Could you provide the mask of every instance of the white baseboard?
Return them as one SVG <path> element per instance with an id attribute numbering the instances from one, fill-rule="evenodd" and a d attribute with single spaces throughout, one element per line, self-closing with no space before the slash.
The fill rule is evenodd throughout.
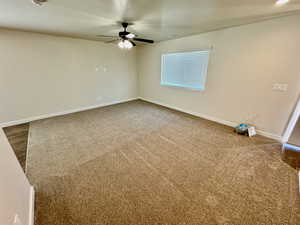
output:
<path id="1" fill-rule="evenodd" d="M 284 142 L 283 143 L 283 138 L 282 136 L 271 133 L 265 131 L 259 130 L 257 130 L 257 134 L 258 134 L 265 137 L 276 140 L 283 144 Z"/>
<path id="2" fill-rule="evenodd" d="M 35 201 L 35 191 L 33 186 L 31 186 L 30 191 L 30 195 L 29 210 L 29 220 L 28 224 L 30 225 L 34 225 L 34 217 Z"/>
<path id="3" fill-rule="evenodd" d="M 194 112 L 182 109 L 182 108 L 175 107 L 168 104 L 162 103 L 157 101 L 151 100 L 141 97 L 139 97 L 139 99 L 159 105 L 172 109 L 189 114 L 206 119 L 212 121 L 225 125 L 232 127 L 234 127 L 238 125 L 239 123 L 231 121 L 228 121 L 213 117 L 201 113 L 195 112 Z M 259 130 L 257 130 L 257 134 L 282 142 L 282 137 L 278 135 L 270 133 L 265 131 Z"/>
<path id="4" fill-rule="evenodd" d="M 128 99 L 116 101 L 89 106 L 75 109 L 73 109 L 61 112 L 48 114 L 44 115 L 37 116 L 19 120 L 1 123 L 0 126 L 0 128 L 12 126 L 30 122 L 43 119 L 59 116 L 74 113 L 89 110 L 101 107 L 117 104 L 126 102 L 134 100 L 136 100 L 139 98 L 132 98 Z"/>
<path id="5" fill-rule="evenodd" d="M 135 97 L 137 98 L 132 98 L 123 100 L 115 101 L 108 103 L 104 103 L 96 105 L 89 106 L 76 109 L 69 110 L 61 112 L 43 115 L 28 118 L 19 120 L 2 123 L 0 124 L 0 128 L 17 125 L 30 122 L 37 120 L 49 118 L 64 115 L 93 109 L 106 106 L 122 103 L 134 100 L 140 99 L 146 101 L 169 108 L 189 114 L 206 119 L 212 121 L 232 127 L 234 127 L 238 125 L 238 123 L 230 121 L 228 121 L 213 117 L 203 114 L 186 110 L 166 104 L 157 101 L 146 99 L 142 97 Z M 260 130 L 256 130 L 258 134 L 278 141 L 283 142 L 283 140 L 281 136 L 264 131 Z"/>

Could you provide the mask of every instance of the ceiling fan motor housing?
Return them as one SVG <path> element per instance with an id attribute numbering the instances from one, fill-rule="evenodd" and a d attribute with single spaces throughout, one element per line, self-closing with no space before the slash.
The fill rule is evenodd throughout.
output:
<path id="1" fill-rule="evenodd" d="M 119 36 L 124 39 L 126 39 L 126 35 L 130 34 L 130 32 L 124 31 L 120 32 L 119 31 Z"/>
<path id="2" fill-rule="evenodd" d="M 123 22 L 121 23 L 123 28 L 124 28 L 124 31 L 119 32 L 119 37 L 121 37 L 122 39 L 126 39 L 128 38 L 126 36 L 131 33 L 127 31 L 127 26 L 128 28 L 129 23 L 125 22 Z"/>
<path id="3" fill-rule="evenodd" d="M 44 3 L 45 3 L 49 0 L 32 0 L 33 3 L 40 6 Z"/>

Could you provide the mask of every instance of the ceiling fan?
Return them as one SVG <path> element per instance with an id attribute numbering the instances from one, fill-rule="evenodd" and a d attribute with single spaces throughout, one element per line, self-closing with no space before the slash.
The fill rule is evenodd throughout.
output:
<path id="1" fill-rule="evenodd" d="M 119 40 L 118 46 L 122 49 L 130 49 L 136 45 L 134 41 L 142 42 L 147 43 L 153 44 L 155 42 L 152 40 L 140 38 L 139 38 L 133 33 L 127 31 L 127 27 L 130 25 L 134 25 L 132 23 L 124 22 L 121 23 L 121 24 L 124 30 L 120 32 L 118 36 L 113 36 L 97 35 L 98 37 L 113 38 L 114 38 L 114 40 L 108 41 L 105 43 L 109 43 L 114 42 Z M 118 39 L 115 39 L 116 37 Z"/>

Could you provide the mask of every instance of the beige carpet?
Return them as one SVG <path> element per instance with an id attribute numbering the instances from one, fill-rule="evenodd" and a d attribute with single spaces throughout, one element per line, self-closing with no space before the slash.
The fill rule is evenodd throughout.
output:
<path id="1" fill-rule="evenodd" d="M 296 171 L 283 162 L 280 155 L 280 144 L 266 138 L 258 137 L 250 138 L 234 134 L 231 128 L 141 101 L 131 102 L 84 112 L 34 122 L 30 124 L 30 133 L 28 151 L 27 172 L 31 182 L 36 186 L 36 225 L 186 225 L 212 225 L 216 224 L 231 225 L 275 224 L 282 225 L 286 224 L 293 225 L 300 224 L 300 207 Z"/>

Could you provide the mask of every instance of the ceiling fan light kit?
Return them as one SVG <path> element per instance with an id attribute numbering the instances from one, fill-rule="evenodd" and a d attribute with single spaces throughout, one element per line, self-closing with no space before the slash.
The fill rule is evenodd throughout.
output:
<path id="1" fill-rule="evenodd" d="M 118 44 L 119 48 L 124 49 L 130 49 L 134 46 L 133 45 L 130 41 L 126 40 L 121 40 Z"/>
<path id="2" fill-rule="evenodd" d="M 281 6 L 286 4 L 290 1 L 288 0 L 277 0 L 276 4 L 277 6 Z"/>

